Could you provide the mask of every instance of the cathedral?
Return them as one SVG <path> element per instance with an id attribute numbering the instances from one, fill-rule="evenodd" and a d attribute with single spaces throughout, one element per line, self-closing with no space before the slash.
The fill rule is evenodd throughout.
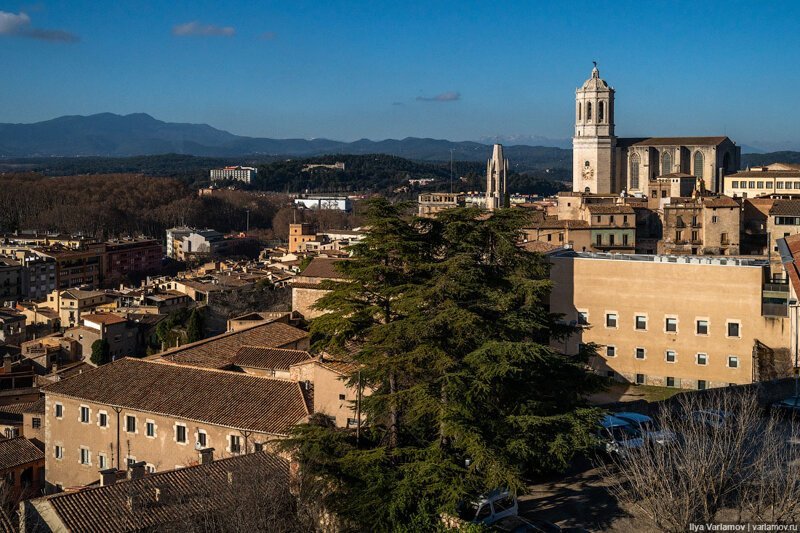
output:
<path id="1" fill-rule="evenodd" d="M 595 62 L 591 77 L 576 89 L 576 110 L 575 131 L 573 139 L 573 191 L 600 194 L 615 194 L 646 195 L 649 180 L 668 175 L 696 177 L 698 184 L 713 192 L 722 192 L 723 176 L 738 171 L 740 164 L 741 148 L 727 137 L 683 137 L 619 138 L 615 136 L 614 125 L 615 90 L 601 78 Z"/>

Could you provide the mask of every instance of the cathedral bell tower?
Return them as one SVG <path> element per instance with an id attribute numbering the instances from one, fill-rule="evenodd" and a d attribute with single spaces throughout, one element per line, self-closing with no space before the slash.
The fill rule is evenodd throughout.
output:
<path id="1" fill-rule="evenodd" d="M 614 182 L 616 138 L 614 134 L 614 90 L 601 78 L 595 62 L 590 78 L 580 88 L 576 89 L 576 110 L 575 133 L 573 139 L 573 191 L 578 192 L 586 191 L 598 194 L 606 194 L 619 192 Z"/>

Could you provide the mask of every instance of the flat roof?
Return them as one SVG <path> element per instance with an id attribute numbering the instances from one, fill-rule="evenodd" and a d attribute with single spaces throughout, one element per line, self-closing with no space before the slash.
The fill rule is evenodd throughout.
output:
<path id="1" fill-rule="evenodd" d="M 762 267 L 769 266 L 769 261 L 765 259 L 724 256 L 667 255 L 625 254 L 620 254 L 589 252 L 577 252 L 571 249 L 562 249 L 551 253 L 549 257 L 560 258 L 568 258 L 646 262 L 668 264 L 694 264 L 719 266 Z"/>

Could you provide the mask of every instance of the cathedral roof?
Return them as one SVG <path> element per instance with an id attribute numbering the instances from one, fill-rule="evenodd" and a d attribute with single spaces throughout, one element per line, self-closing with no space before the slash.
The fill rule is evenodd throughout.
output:
<path id="1" fill-rule="evenodd" d="M 717 146 L 730 139 L 725 136 L 720 136 L 716 137 L 661 137 L 647 138 L 631 144 L 637 146 L 701 146 L 705 145 L 712 146 Z"/>
<path id="2" fill-rule="evenodd" d="M 608 90 L 609 86 L 606 81 L 599 77 L 599 72 L 595 62 L 595 65 L 592 71 L 590 78 L 585 81 L 582 87 L 582 90 L 596 90 L 601 89 Z"/>

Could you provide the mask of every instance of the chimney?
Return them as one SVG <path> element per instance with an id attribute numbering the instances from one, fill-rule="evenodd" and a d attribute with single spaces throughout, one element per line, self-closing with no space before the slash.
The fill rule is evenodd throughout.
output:
<path id="1" fill-rule="evenodd" d="M 127 480 L 134 480 L 143 478 L 145 474 L 145 467 L 146 463 L 143 461 L 139 461 L 141 462 L 136 462 L 129 465 L 127 475 Z"/>
<path id="2" fill-rule="evenodd" d="M 208 464 L 212 463 L 214 459 L 213 454 L 215 450 L 214 448 L 204 448 L 199 450 L 199 458 L 200 464 Z"/>
<path id="3" fill-rule="evenodd" d="M 117 470 L 113 468 L 107 469 L 99 471 L 100 475 L 101 475 L 100 480 L 100 486 L 106 486 L 113 485 L 116 481 Z"/>
<path id="4" fill-rule="evenodd" d="M 3 365 L 4 373 L 11 373 L 12 367 L 12 358 L 10 354 L 6 354 L 3 358 Z"/>

